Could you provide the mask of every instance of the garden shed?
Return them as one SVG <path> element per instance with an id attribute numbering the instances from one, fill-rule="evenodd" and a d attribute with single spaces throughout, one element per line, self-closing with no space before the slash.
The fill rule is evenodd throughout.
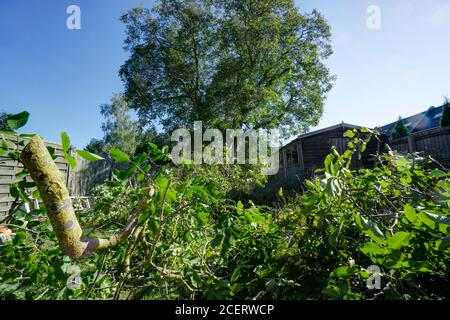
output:
<path id="1" fill-rule="evenodd" d="M 363 127 L 342 122 L 336 125 L 301 135 L 280 149 L 280 169 L 275 178 L 278 185 L 289 186 L 299 185 L 305 178 L 311 177 L 316 169 L 323 167 L 323 163 L 326 157 L 330 152 L 333 145 L 340 154 L 344 153 L 350 139 L 343 136 L 347 130 L 358 129 Z M 366 166 L 370 166 L 372 162 L 371 155 L 376 153 L 381 147 L 378 139 L 373 139 L 368 143 L 366 151 L 363 154 L 361 161 L 355 157 L 352 162 L 352 168 L 354 169 Z M 386 141 L 387 137 L 383 135 L 381 140 Z"/>

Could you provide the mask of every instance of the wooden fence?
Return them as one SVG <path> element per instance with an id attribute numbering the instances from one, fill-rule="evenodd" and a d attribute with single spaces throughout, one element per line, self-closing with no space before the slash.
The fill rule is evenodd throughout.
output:
<path id="1" fill-rule="evenodd" d="M 14 200 L 9 194 L 10 185 L 16 181 L 16 174 L 22 170 L 24 166 L 17 164 L 19 163 L 4 156 L 0 158 L 0 217 L 8 212 Z M 64 159 L 61 145 L 50 142 L 45 142 L 48 147 L 53 147 L 55 150 L 56 157 L 55 161 L 59 169 L 65 174 L 67 181 L 70 174 L 69 166 L 66 160 Z M 16 136 L 8 135 L 3 135 L 10 149 L 11 149 L 18 143 L 25 139 Z M 19 147 L 20 151 L 24 147 Z"/>
<path id="2" fill-rule="evenodd" d="M 423 152 L 424 155 L 429 155 L 446 167 L 450 169 L 450 126 L 446 127 L 440 128 L 434 128 L 411 134 L 409 136 L 389 141 L 392 149 L 402 152 Z"/>
<path id="3" fill-rule="evenodd" d="M 112 178 L 114 169 L 124 169 L 129 166 L 126 164 L 121 164 L 108 159 L 103 161 L 95 161 L 97 162 L 88 161 L 80 157 L 75 153 L 71 154 L 76 158 L 77 162 L 76 168 L 70 172 L 68 184 L 71 196 L 81 197 L 86 196 L 90 196 L 93 188 L 98 185 Z"/>

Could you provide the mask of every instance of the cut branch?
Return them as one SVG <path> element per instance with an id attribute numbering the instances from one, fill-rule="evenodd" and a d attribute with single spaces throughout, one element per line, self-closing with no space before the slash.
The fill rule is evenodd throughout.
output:
<path id="1" fill-rule="evenodd" d="M 90 238 L 84 235 L 73 208 L 68 189 L 65 184 L 65 180 L 64 176 L 53 160 L 46 147 L 43 141 L 39 136 L 34 136 L 22 152 L 21 157 L 23 163 L 37 186 L 46 208 L 49 219 L 55 232 L 61 248 L 66 255 L 73 259 L 79 259 L 87 257 L 97 250 L 103 249 L 117 245 L 125 241 L 135 228 L 139 217 L 148 207 L 148 199 L 143 197 L 136 209 L 132 212 L 126 225 L 117 233 L 108 238 Z"/>

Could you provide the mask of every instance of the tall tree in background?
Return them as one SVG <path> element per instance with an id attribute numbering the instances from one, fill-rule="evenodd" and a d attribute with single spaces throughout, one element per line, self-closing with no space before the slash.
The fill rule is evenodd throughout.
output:
<path id="1" fill-rule="evenodd" d="M 450 102 L 448 98 L 445 98 L 443 106 L 443 110 L 440 122 L 441 127 L 443 127 L 450 126 Z"/>
<path id="2" fill-rule="evenodd" d="M 393 139 L 396 139 L 410 135 L 409 134 L 409 132 L 405 125 L 404 121 L 400 116 L 391 134 Z"/>
<path id="3" fill-rule="evenodd" d="M 191 127 L 194 120 L 202 120 L 206 126 L 244 128 L 289 128 L 291 135 L 317 124 L 322 114 L 325 95 L 331 89 L 332 77 L 323 62 L 332 52 L 330 45 L 330 29 L 324 18 L 316 11 L 306 14 L 301 13 L 291 0 L 262 0 L 258 1 L 240 0 L 200 0 L 196 1 L 162 0 L 151 11 L 142 7 L 133 9 L 121 18 L 126 25 L 128 35 L 124 47 L 131 52 L 131 58 L 121 67 L 120 74 L 126 86 L 126 96 L 131 105 L 136 109 L 143 124 L 159 121 L 167 132 L 179 127 Z"/>

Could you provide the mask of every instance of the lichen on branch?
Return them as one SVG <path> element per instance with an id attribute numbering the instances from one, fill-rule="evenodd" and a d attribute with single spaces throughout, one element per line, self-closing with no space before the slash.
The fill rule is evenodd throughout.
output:
<path id="1" fill-rule="evenodd" d="M 81 259 L 89 256 L 95 251 L 117 245 L 126 240 L 135 228 L 140 215 L 148 209 L 148 197 L 143 197 L 138 205 L 131 214 L 127 223 L 118 233 L 113 235 L 108 238 L 92 238 L 85 236 L 76 216 L 69 193 L 65 183 L 65 177 L 54 162 L 43 141 L 39 136 L 34 136 L 23 150 L 21 155 L 21 159 L 25 167 L 29 172 L 39 191 L 46 208 L 47 214 L 62 250 L 66 255 L 73 259 Z"/>

